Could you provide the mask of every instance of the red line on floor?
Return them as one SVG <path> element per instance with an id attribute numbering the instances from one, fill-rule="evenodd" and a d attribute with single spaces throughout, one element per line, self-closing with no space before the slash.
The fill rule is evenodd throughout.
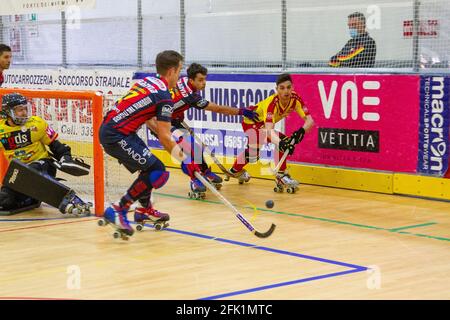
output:
<path id="1" fill-rule="evenodd" d="M 66 298 L 51 298 L 33 297 L 0 297 L 0 300 L 76 300 L 78 299 Z"/>
<path id="2" fill-rule="evenodd" d="M 52 224 L 48 224 L 33 226 L 17 228 L 9 229 L 0 229 L 0 233 L 3 232 L 8 232 L 22 230 L 30 229 L 47 227 L 61 225 L 66 224 L 70 224 L 83 222 L 92 221 L 96 220 L 98 218 L 93 218 L 95 219 L 89 219 L 73 221 L 56 223 Z"/>

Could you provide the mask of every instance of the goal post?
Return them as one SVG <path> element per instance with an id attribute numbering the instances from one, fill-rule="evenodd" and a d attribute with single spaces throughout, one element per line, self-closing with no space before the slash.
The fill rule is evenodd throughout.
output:
<path id="1" fill-rule="evenodd" d="M 65 179 L 64 183 L 75 190 L 84 201 L 93 201 L 96 216 L 103 215 L 105 200 L 105 182 L 104 159 L 103 151 L 99 141 L 99 131 L 103 117 L 103 97 L 101 93 L 92 91 L 71 91 L 0 88 L 0 98 L 9 93 L 19 93 L 26 97 L 31 105 L 31 115 L 37 115 L 44 119 L 58 134 L 60 140 L 71 147 L 73 156 L 82 158 L 87 163 L 91 165 L 91 173 L 87 176 L 75 177 L 62 173 L 57 175 Z M 0 160 L 1 181 L 9 163 L 2 152 Z"/>

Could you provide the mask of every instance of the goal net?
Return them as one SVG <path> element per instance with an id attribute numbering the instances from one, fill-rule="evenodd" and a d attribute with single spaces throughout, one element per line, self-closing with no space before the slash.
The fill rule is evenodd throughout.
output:
<path id="1" fill-rule="evenodd" d="M 60 141 L 71 147 L 73 157 L 79 157 L 92 167 L 88 176 L 75 177 L 58 171 L 57 177 L 64 179 L 62 183 L 75 190 L 84 201 L 93 201 L 96 215 L 102 215 L 106 204 L 117 200 L 135 178 L 124 169 L 120 168 L 116 160 L 105 154 L 99 142 L 98 133 L 104 113 L 114 101 L 115 97 L 105 97 L 99 93 L 88 91 L 29 90 L 17 89 L 0 89 L 0 98 L 7 93 L 16 92 L 26 96 L 31 105 L 31 113 L 42 118 L 58 133 Z M 2 154 L 1 168 L 3 175 L 7 168 L 8 164 Z"/>

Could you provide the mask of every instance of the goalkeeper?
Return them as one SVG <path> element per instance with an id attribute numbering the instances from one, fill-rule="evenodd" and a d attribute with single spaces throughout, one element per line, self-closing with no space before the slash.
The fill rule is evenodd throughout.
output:
<path id="1" fill-rule="evenodd" d="M 32 168 L 53 178 L 56 176 L 57 168 L 62 171 L 76 176 L 87 175 L 89 172 L 89 166 L 80 160 L 74 160 L 71 155 L 71 148 L 57 140 L 58 134 L 43 119 L 38 116 L 29 116 L 30 111 L 28 107 L 28 102 L 26 98 L 20 94 L 16 93 L 3 95 L 1 115 L 4 117 L 0 121 L 0 136 L 1 142 L 0 147 L 4 152 L 9 163 L 14 158 L 22 162 L 27 164 Z M 1 187 L 0 194 L 0 211 L 14 211 L 19 212 L 31 207 L 36 207 L 40 205 L 40 200 L 31 197 L 4 186 Z M 69 202 L 67 206 L 59 208 L 62 213 L 71 213 L 70 209 L 74 207 Z M 51 153 L 47 150 L 46 146 L 48 146 Z"/>

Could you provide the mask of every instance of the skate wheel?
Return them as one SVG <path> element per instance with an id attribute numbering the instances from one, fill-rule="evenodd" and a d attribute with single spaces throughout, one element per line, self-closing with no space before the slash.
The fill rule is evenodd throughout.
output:
<path id="1" fill-rule="evenodd" d="M 139 224 L 136 226 L 136 230 L 140 232 L 141 231 L 143 230 L 143 225 Z"/>
<path id="2" fill-rule="evenodd" d="M 200 194 L 200 198 L 199 196 L 200 199 L 205 199 L 206 198 L 206 194 L 204 193 Z"/>
<path id="3" fill-rule="evenodd" d="M 278 193 L 282 193 L 283 192 L 283 188 L 282 188 L 278 186 L 277 186 L 274 188 L 274 192 Z"/>
<path id="4" fill-rule="evenodd" d="M 217 190 L 220 190 L 222 186 L 222 184 L 217 184 L 216 187 Z"/>
<path id="5" fill-rule="evenodd" d="M 287 192 L 290 194 L 291 194 L 295 193 L 295 189 L 293 188 L 287 188 Z"/>
<path id="6" fill-rule="evenodd" d="M 154 227 L 155 227 L 155 230 L 160 231 L 163 227 L 164 226 L 160 223 L 156 223 Z"/>
<path id="7" fill-rule="evenodd" d="M 106 224 L 105 220 L 104 219 L 100 219 L 99 221 L 98 219 L 98 223 L 97 221 L 98 226 L 105 226 Z"/>
<path id="8" fill-rule="evenodd" d="M 230 179 L 230 178 L 227 174 L 224 178 L 224 181 L 229 181 Z"/>
<path id="9" fill-rule="evenodd" d="M 244 181 L 239 180 L 239 184 L 241 185 L 245 182 Z"/>
<path id="10" fill-rule="evenodd" d="M 114 232 L 113 235 L 114 238 L 117 239 L 121 237 L 121 236 L 120 232 Z"/>

